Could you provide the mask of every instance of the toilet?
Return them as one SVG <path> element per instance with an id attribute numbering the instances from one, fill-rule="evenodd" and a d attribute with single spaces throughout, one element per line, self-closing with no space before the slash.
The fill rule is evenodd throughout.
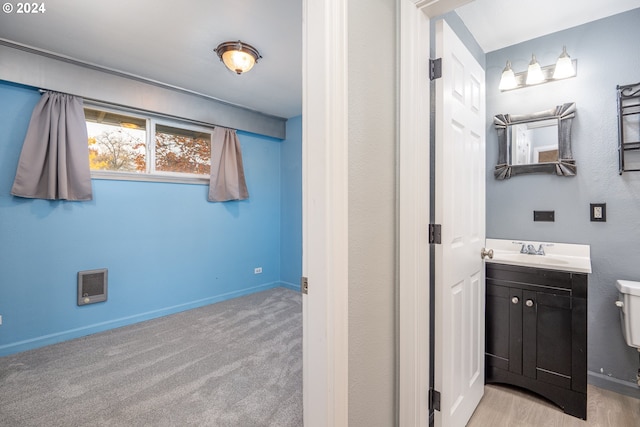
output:
<path id="1" fill-rule="evenodd" d="M 622 330 L 626 342 L 629 346 L 637 348 L 640 353 L 640 282 L 636 281 L 620 280 L 616 280 L 616 286 L 619 291 L 619 297 L 615 304 L 620 308 L 620 314 Z"/>

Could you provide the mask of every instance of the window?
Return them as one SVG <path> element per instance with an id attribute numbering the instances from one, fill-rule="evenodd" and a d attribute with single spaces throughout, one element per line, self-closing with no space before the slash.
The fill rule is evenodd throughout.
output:
<path id="1" fill-rule="evenodd" d="M 140 114 L 119 111 L 97 107 L 89 106 L 84 108 L 87 126 L 90 164 L 93 178 L 138 180 L 195 183 L 207 183 L 209 178 L 211 151 L 211 134 L 213 129 L 194 125 L 184 122 Z"/>

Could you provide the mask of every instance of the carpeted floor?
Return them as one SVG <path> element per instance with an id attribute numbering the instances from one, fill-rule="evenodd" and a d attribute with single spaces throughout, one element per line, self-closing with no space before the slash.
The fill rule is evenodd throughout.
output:
<path id="1" fill-rule="evenodd" d="M 300 293 L 282 288 L 278 288 L 161 318 L 10 356 L 0 358 L 0 426 L 231 426 L 235 427 L 272 426 L 284 427 L 302 426 L 302 318 Z"/>

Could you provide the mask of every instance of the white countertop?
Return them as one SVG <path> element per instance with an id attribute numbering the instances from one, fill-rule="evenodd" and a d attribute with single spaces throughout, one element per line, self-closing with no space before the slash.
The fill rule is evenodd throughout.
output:
<path id="1" fill-rule="evenodd" d="M 591 273 L 590 246 L 586 245 L 549 242 L 529 241 L 517 239 L 486 239 L 486 250 L 493 249 L 494 253 L 493 259 L 486 257 L 485 262 L 532 267 L 583 273 Z M 521 242 L 527 245 L 532 244 L 537 250 L 541 244 L 550 246 L 544 246 L 545 255 L 533 255 L 519 253 L 523 244 L 513 242 Z"/>

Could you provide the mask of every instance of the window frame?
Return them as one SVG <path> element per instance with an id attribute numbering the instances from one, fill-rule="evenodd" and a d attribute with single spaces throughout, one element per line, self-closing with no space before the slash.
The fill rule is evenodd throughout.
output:
<path id="1" fill-rule="evenodd" d="M 212 141 L 215 126 L 186 119 L 163 115 L 125 107 L 115 106 L 98 102 L 84 100 L 84 108 L 102 111 L 114 114 L 125 115 L 146 121 L 146 135 L 145 142 L 147 149 L 146 172 L 131 172 L 100 170 L 90 170 L 91 179 L 154 182 L 208 185 L 210 181 L 210 175 L 193 174 L 182 172 L 155 171 L 156 150 L 155 141 L 156 125 L 160 125 L 208 134 L 210 135 L 210 141 Z"/>

